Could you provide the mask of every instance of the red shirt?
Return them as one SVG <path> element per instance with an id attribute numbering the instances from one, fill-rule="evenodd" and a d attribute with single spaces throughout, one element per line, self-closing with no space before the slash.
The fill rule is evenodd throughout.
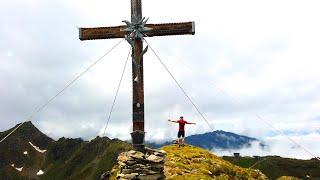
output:
<path id="1" fill-rule="evenodd" d="M 179 124 L 179 131 L 185 131 L 184 127 L 186 123 L 187 125 L 188 123 L 188 122 L 184 120 L 181 119 L 177 121 Z"/>

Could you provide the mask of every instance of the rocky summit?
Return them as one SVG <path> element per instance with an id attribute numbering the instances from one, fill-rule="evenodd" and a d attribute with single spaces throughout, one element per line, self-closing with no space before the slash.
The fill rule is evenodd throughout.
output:
<path id="1" fill-rule="evenodd" d="M 220 180 L 226 180 L 230 179 L 237 180 L 255 179 L 260 180 L 267 180 L 268 178 L 262 173 L 259 170 L 242 168 L 232 164 L 224 160 L 210 152 L 201 148 L 195 147 L 190 145 L 186 145 L 183 147 L 179 147 L 175 145 L 164 146 L 161 150 L 155 150 L 147 149 L 149 150 L 146 154 L 135 151 L 129 151 L 120 154 L 118 158 L 118 165 L 113 167 L 111 179 L 113 180 L 117 179 L 124 180 L 155 180 L 166 179 L 171 180 L 190 179 L 200 180 L 198 179 L 207 180 L 217 179 Z"/>
<path id="2" fill-rule="evenodd" d="M 132 179 L 145 180 L 161 180 L 165 178 L 164 173 L 164 165 L 166 152 L 163 150 L 154 150 L 146 147 L 146 153 L 141 152 L 132 150 L 130 151 L 121 153 L 118 157 L 118 165 L 114 167 L 112 171 L 113 175 L 110 179 L 132 180 Z"/>

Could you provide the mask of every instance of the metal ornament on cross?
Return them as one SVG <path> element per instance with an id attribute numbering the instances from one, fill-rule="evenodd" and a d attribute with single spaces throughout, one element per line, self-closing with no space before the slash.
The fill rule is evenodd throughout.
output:
<path id="1" fill-rule="evenodd" d="M 84 28 L 79 28 L 79 39 L 82 40 L 111 39 L 118 38 L 125 38 L 132 48 L 132 84 L 133 95 L 132 104 L 133 114 L 132 118 L 133 124 L 133 131 L 131 134 L 133 147 L 137 150 L 144 151 L 145 136 L 144 121 L 144 94 L 143 61 L 143 55 L 148 51 L 148 46 L 143 50 L 143 38 L 146 37 L 160 36 L 179 35 L 195 35 L 195 23 L 193 22 L 174 23 L 156 24 L 147 24 L 148 19 L 142 17 L 142 13 L 141 0 L 131 0 L 131 21 L 124 20 L 125 25 L 120 26 L 106 27 Z"/>

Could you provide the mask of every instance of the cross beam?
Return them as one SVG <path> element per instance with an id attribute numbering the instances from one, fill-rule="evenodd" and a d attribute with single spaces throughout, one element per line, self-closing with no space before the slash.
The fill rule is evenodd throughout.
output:
<path id="1" fill-rule="evenodd" d="M 129 43 L 132 47 L 132 66 L 133 98 L 133 132 L 131 133 L 132 139 L 132 144 L 137 150 L 144 151 L 144 138 L 145 134 L 144 127 L 144 94 L 143 71 L 143 55 L 147 52 L 147 47 L 143 50 L 143 38 L 146 37 L 162 36 L 177 35 L 195 35 L 195 23 L 193 22 L 174 23 L 158 24 L 146 24 L 147 20 L 142 17 L 142 13 L 141 0 L 131 0 L 131 22 L 127 21 L 123 21 L 128 25 L 108 27 L 84 28 L 79 28 L 79 39 L 82 40 L 113 39 L 116 38 L 125 38 Z"/>
<path id="2" fill-rule="evenodd" d="M 188 34 L 193 35 L 195 34 L 195 23 L 193 22 L 186 22 L 182 23 L 178 23 L 156 24 L 147 24 L 145 25 L 146 27 L 152 29 L 144 34 L 148 37 L 159 36 L 180 35 L 184 35 Z M 116 26 L 112 27 L 107 27 L 85 28 L 80 28 L 79 31 L 79 36 L 80 40 L 88 40 L 103 39 L 124 38 L 127 34 L 128 33 L 124 30 L 128 27 L 126 26 Z"/>

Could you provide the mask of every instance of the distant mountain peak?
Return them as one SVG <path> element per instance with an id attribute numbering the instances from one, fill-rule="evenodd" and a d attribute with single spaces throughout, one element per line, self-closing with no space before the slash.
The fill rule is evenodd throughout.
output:
<path id="1" fill-rule="evenodd" d="M 25 130 L 32 132 L 38 132 L 42 133 L 31 121 L 27 121 L 25 122 L 21 122 L 23 123 L 21 126 L 21 123 L 16 124 L 14 127 L 2 133 L 8 132 L 6 133 L 9 133 L 10 132 L 19 126 L 20 126 L 19 129 L 16 130 L 16 132 L 23 131 L 27 131 Z"/>
<path id="2" fill-rule="evenodd" d="M 19 129 L 18 129 L 6 139 L 3 143 L 5 146 L 6 144 L 8 145 L 20 142 L 24 142 L 24 144 L 28 144 L 28 142 L 31 142 L 39 147 L 44 149 L 48 147 L 54 140 L 49 137 L 40 131 L 31 121 L 27 121 L 21 125 Z M 1 133 L 0 132 L 0 137 L 4 137 L 5 136 L 21 124 L 22 123 L 19 123 L 12 128 L 8 130 Z"/>
<path id="3" fill-rule="evenodd" d="M 188 137 L 186 137 L 186 142 L 193 145 L 204 148 L 212 150 L 213 149 L 239 149 L 245 147 L 249 147 L 253 141 L 259 141 L 258 139 L 246 136 L 240 135 L 231 132 L 221 131 L 223 130 L 218 130 L 216 131 L 210 132 L 202 134 L 194 135 L 192 135 Z"/>
<path id="4" fill-rule="evenodd" d="M 240 135 L 234 133 L 221 130 L 215 130 L 217 131 L 207 132 L 202 134 L 198 134 L 187 136 L 185 139 L 186 143 L 192 145 L 210 150 L 217 149 L 238 149 L 251 146 L 251 143 L 255 141 L 259 141 L 258 139 L 246 136 Z M 148 143 L 153 147 L 161 147 L 166 145 L 171 144 L 172 141 L 168 141 L 160 144 L 154 143 Z M 261 143 L 260 141 L 261 145 L 264 145 Z"/>

